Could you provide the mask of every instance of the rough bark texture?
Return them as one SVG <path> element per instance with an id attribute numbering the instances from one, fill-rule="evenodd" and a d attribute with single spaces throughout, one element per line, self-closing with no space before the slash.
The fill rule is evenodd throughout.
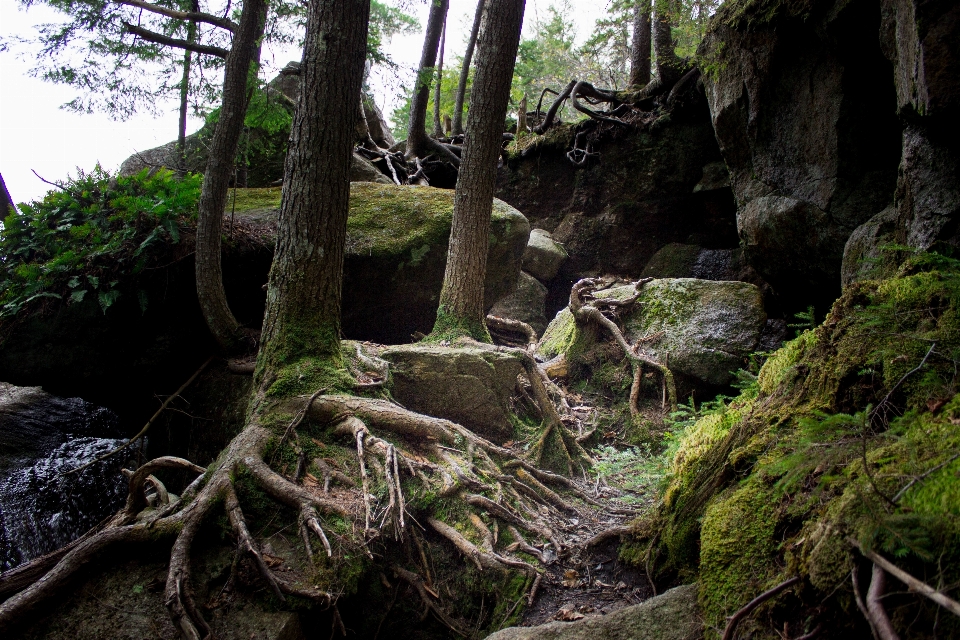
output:
<path id="1" fill-rule="evenodd" d="M 193 52 L 188 49 L 184 51 L 183 69 L 180 92 L 179 124 L 177 146 L 178 172 L 185 173 L 186 159 L 185 149 L 186 145 L 186 131 L 189 89 L 189 82 Z M 196 22 L 191 21 L 188 26 L 188 42 L 195 43 L 197 29 Z M 192 11 L 199 12 L 198 0 L 192 0 Z"/>
<path id="2" fill-rule="evenodd" d="M 434 75 L 438 49 L 449 5 L 449 0 L 433 0 L 428 20 L 420 63 L 418 69 L 416 90 L 411 103 L 406 151 L 408 157 L 419 157 L 424 155 L 426 142 L 426 114 L 431 80 Z"/>
<path id="3" fill-rule="evenodd" d="M 675 4 L 669 0 L 662 0 L 654 7 L 653 47 L 655 52 L 657 80 L 660 86 L 665 88 L 671 86 L 682 74 L 682 62 L 675 52 L 675 45 L 672 34 L 673 19 L 671 14 L 675 8 Z"/>
<path id="4" fill-rule="evenodd" d="M 266 0 L 246 0 L 230 54 L 227 59 L 224 77 L 223 98 L 219 120 L 210 144 L 209 156 L 200 197 L 195 259 L 198 297 L 206 322 L 223 352 L 231 352 L 241 348 L 240 325 L 229 308 L 223 285 L 221 261 L 221 237 L 222 219 L 235 157 L 248 103 L 248 81 L 251 65 L 259 62 L 259 41 L 265 28 Z"/>
<path id="5" fill-rule="evenodd" d="M 276 250 L 270 276 L 260 358 L 261 366 L 275 366 L 307 354 L 329 356 L 339 352 L 341 290 L 350 187 L 349 170 L 353 142 L 356 96 L 360 95 L 369 7 L 368 0 L 350 0 L 346 2 L 312 2 L 301 70 L 301 99 L 291 129 Z"/>
<path id="6" fill-rule="evenodd" d="M 492 0 L 480 40 L 480 47 L 476 76 L 472 90 L 462 162 L 456 188 L 453 222 L 443 287 L 435 332 L 440 334 L 455 328 L 464 329 L 479 339 L 486 336 L 484 321 L 484 283 L 494 189 L 503 129 L 524 10 L 524 0 Z"/>
<path id="7" fill-rule="evenodd" d="M 439 138 L 444 134 L 441 118 L 440 107 L 442 88 L 442 83 L 443 63 L 446 34 L 446 21 L 445 19 L 440 45 L 437 66 L 433 111 L 433 123 L 434 127 L 433 132 L 434 137 Z"/>
<path id="8" fill-rule="evenodd" d="M 633 86 L 642 86 L 649 83 L 651 70 L 651 0 L 638 0 L 634 7 L 633 24 L 633 36 L 631 46 L 631 64 L 629 84 Z"/>
<path id="9" fill-rule="evenodd" d="M 459 135 L 463 133 L 463 108 L 470 67 L 484 11 L 485 0 L 478 0 L 474 21 L 464 55 L 455 101 L 452 128 L 452 135 Z"/>

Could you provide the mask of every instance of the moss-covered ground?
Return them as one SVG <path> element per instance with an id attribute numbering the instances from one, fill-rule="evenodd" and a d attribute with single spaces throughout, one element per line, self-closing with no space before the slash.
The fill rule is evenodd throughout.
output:
<path id="1" fill-rule="evenodd" d="M 960 351 L 960 262 L 934 253 L 909 258 L 892 279 L 857 284 L 846 290 L 822 325 L 802 333 L 767 360 L 755 382 L 730 404 L 724 404 L 686 429 L 674 456 L 660 506 L 638 525 L 638 537 L 624 548 L 625 556 L 652 566 L 659 580 L 698 580 L 708 636 L 724 626 L 726 618 L 758 594 L 797 574 L 802 584 L 763 606 L 741 629 L 754 637 L 771 637 L 787 623 L 796 635 L 822 623 L 832 629 L 870 633 L 854 604 L 850 572 L 869 565 L 847 539 L 848 535 L 938 589 L 960 581 L 960 397 L 957 392 Z M 884 601 L 901 637 L 949 636 L 960 632 L 959 622 L 925 599 L 899 591 Z"/>

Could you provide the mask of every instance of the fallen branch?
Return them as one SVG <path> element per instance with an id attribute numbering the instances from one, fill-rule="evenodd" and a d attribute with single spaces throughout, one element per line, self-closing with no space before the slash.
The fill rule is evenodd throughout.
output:
<path id="1" fill-rule="evenodd" d="M 156 420 L 180 394 L 189 387 L 206 367 L 214 360 L 213 356 L 207 359 L 175 393 L 167 398 L 160 407 L 137 434 L 126 443 L 115 449 L 81 466 L 64 473 L 64 475 L 69 475 L 77 473 L 126 449 L 146 435 L 150 428 Z"/>
<path id="2" fill-rule="evenodd" d="M 881 640 L 899 640 L 899 636 L 895 631 L 882 603 L 881 599 L 885 592 L 885 571 L 879 566 L 874 563 L 867 598 L 867 610 L 877 634 Z"/>
<path id="3" fill-rule="evenodd" d="M 732 640 L 737 627 L 741 621 L 762 603 L 776 596 L 788 588 L 800 582 L 800 576 L 794 576 L 758 596 L 745 605 L 732 616 L 728 618 L 728 622 L 720 640 Z"/>
<path id="4" fill-rule="evenodd" d="M 865 550 L 857 539 L 847 536 L 847 541 L 875 564 L 892 575 L 907 586 L 912 591 L 919 593 L 932 600 L 955 615 L 960 616 L 960 603 L 952 599 L 909 574 L 875 552 Z"/>

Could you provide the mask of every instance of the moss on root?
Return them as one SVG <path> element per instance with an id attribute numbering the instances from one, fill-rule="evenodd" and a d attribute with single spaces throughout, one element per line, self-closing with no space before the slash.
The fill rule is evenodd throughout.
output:
<path id="1" fill-rule="evenodd" d="M 960 454 L 960 402 L 956 365 L 960 358 L 960 262 L 929 253 L 908 260 L 893 279 L 855 284 L 837 301 L 823 325 L 798 336 L 766 361 L 753 388 L 746 390 L 725 412 L 705 416 L 684 433 L 661 504 L 637 529 L 645 533 L 625 547 L 624 556 L 645 562 L 648 546 L 658 574 L 698 580 L 707 629 L 723 629 L 725 618 L 758 594 L 798 573 L 806 585 L 770 604 L 750 622 L 762 635 L 769 625 L 813 613 L 837 628 L 858 629 L 862 621 L 854 606 L 849 586 L 850 569 L 863 559 L 845 539 L 849 535 L 933 584 L 951 584 L 960 578 L 960 461 L 951 457 Z M 905 595 L 896 602 L 894 626 L 914 619 L 911 633 L 925 633 L 936 621 L 936 609 Z M 939 617 L 938 633 L 958 632 L 956 621 Z"/>

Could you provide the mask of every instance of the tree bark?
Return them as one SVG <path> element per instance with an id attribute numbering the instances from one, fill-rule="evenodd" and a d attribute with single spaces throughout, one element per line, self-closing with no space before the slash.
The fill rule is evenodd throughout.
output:
<path id="1" fill-rule="evenodd" d="M 185 151 L 190 72 L 191 73 L 192 51 L 188 49 L 184 50 L 183 69 L 180 92 L 179 126 L 178 130 L 177 151 L 178 171 L 181 176 L 186 173 L 186 155 Z M 196 22 L 192 21 L 188 24 L 187 42 L 195 45 L 197 28 Z M 199 12 L 198 0 L 192 0 L 192 12 Z"/>
<path id="2" fill-rule="evenodd" d="M 649 83 L 651 71 L 651 0 L 637 0 L 634 6 L 633 25 L 633 34 L 631 46 L 631 63 L 629 85 L 634 86 L 644 86 Z"/>
<path id="3" fill-rule="evenodd" d="M 469 78 L 469 72 L 485 6 L 485 0 L 478 0 L 474 21 L 465 53 L 455 100 L 451 135 L 461 135 L 463 131 L 463 108 L 467 83 Z"/>
<path id="4" fill-rule="evenodd" d="M 362 81 L 370 3 L 366 0 L 313 0 L 310 5 L 301 75 L 300 101 L 291 129 L 276 248 L 268 285 L 267 304 L 258 363 L 257 384 L 264 390 L 271 384 L 270 373 L 305 356 L 339 359 L 341 290 L 350 188 L 349 171 L 354 135 L 354 118 Z"/>
<path id="5" fill-rule="evenodd" d="M 225 353 L 237 352 L 243 345 L 239 323 L 230 310 L 223 286 L 221 260 L 221 239 L 222 221 L 239 141 L 249 100 L 248 82 L 252 67 L 258 65 L 260 50 L 259 41 L 264 32 L 267 0 L 245 0 L 238 29 L 225 67 L 222 104 L 219 118 L 210 144 L 209 153 L 199 204 L 195 260 L 198 297 L 204 317 L 221 350 Z"/>
<path id="6" fill-rule="evenodd" d="M 660 87 L 667 88 L 679 79 L 682 74 L 682 62 L 675 52 L 675 44 L 672 34 L 674 19 L 675 2 L 671 0 L 657 0 L 654 7 L 653 45 L 656 61 L 656 68 L 657 80 Z"/>
<path id="7" fill-rule="evenodd" d="M 422 157 L 426 151 L 426 115 L 431 81 L 434 75 L 438 48 L 449 5 L 449 0 L 432 0 L 419 67 L 416 80 L 415 90 L 411 104 L 406 147 L 407 158 Z"/>
<path id="8" fill-rule="evenodd" d="M 484 289 L 491 218 L 497 166 L 524 10 L 524 0 L 491 0 L 483 31 L 479 38 L 479 54 L 467 121 L 467 131 L 454 202 L 454 211 L 447 263 L 434 334 L 439 336 L 450 332 L 490 341 L 485 325 Z"/>
<path id="9" fill-rule="evenodd" d="M 443 136 L 443 130 L 440 112 L 440 104 L 442 95 L 442 84 L 443 62 L 445 45 L 446 29 L 446 20 L 445 18 L 441 38 L 437 66 L 435 91 L 434 95 L 433 118 L 434 129 L 433 134 L 435 138 L 439 138 Z"/>

